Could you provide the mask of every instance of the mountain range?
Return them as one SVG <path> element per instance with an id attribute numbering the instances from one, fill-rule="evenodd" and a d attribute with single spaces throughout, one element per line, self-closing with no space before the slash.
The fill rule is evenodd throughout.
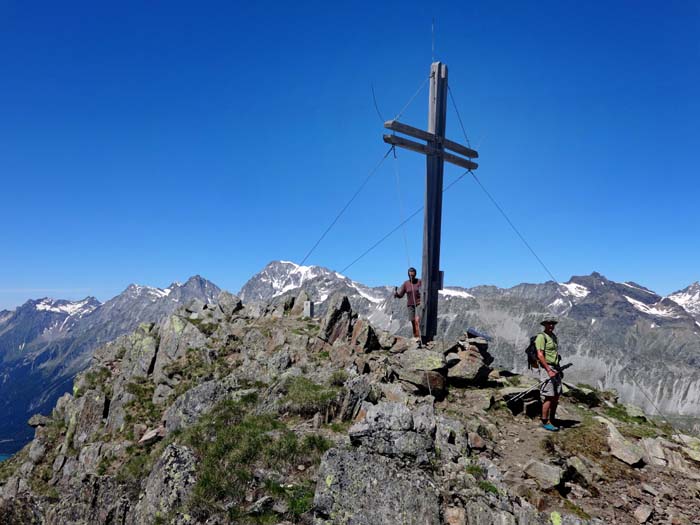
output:
<path id="1" fill-rule="evenodd" d="M 520 284 L 511 288 L 480 286 L 470 288 L 448 287 L 439 292 L 439 337 L 452 340 L 470 328 L 489 335 L 496 365 L 521 373 L 526 367 L 523 350 L 543 315 L 556 314 L 561 318 L 557 327 L 564 359 L 575 364 L 566 374 L 569 380 L 618 390 L 623 400 L 643 407 L 647 412 L 700 417 L 700 283 L 695 283 L 664 298 L 635 282 L 617 283 L 595 272 L 587 276 L 575 276 L 565 283 Z M 164 289 L 132 284 L 120 294 L 102 304 L 92 296 L 79 301 L 48 299 L 30 300 L 13 311 L 0 311 L 0 406 L 5 417 L 0 422 L 0 453 L 14 453 L 31 437 L 32 430 L 25 423 L 32 414 L 49 412 L 59 396 L 71 389 L 74 375 L 87 367 L 96 348 L 134 330 L 141 323 L 156 323 L 171 314 L 178 306 L 197 299 L 210 304 L 221 291 L 216 285 L 196 275 L 183 284 L 175 283 Z M 244 303 L 279 303 L 303 290 L 315 303 L 316 315 L 323 315 L 333 295 L 347 295 L 355 312 L 378 328 L 405 336 L 411 335 L 403 300 L 393 299 L 393 286 L 370 287 L 321 266 L 302 266 L 286 261 L 273 261 L 251 278 L 238 293 Z"/>
<path id="2" fill-rule="evenodd" d="M 568 379 L 605 389 L 616 388 L 623 400 L 643 407 L 647 412 L 700 417 L 700 284 L 696 282 L 684 289 L 664 297 L 634 282 L 614 282 L 595 272 L 587 276 L 575 276 L 565 283 L 520 284 L 511 288 L 480 286 L 471 288 L 447 287 L 439 293 L 438 336 L 450 340 L 460 336 L 469 326 L 492 337 L 492 349 L 497 365 L 518 372 L 526 370 L 524 350 L 531 335 L 540 331 L 539 322 L 544 315 L 555 314 L 561 319 L 557 326 L 563 359 L 575 364 L 567 373 Z M 340 293 L 349 297 L 354 310 L 371 322 L 373 326 L 406 336 L 410 335 L 410 327 L 406 318 L 404 300 L 393 299 L 393 286 L 368 287 L 330 270 L 314 266 L 301 266 L 285 261 L 274 261 L 245 284 L 240 293 L 244 301 L 279 302 L 303 289 L 315 303 L 316 310 L 322 315 L 332 295 Z"/>
<path id="3" fill-rule="evenodd" d="M 0 311 L 0 410 L 4 417 L 0 419 L 0 453 L 17 451 L 30 437 L 34 431 L 25 423 L 32 414 L 50 412 L 58 398 L 71 389 L 74 375 L 88 366 L 94 349 L 136 329 L 139 324 L 157 322 L 172 313 L 177 306 L 196 298 L 206 302 L 212 302 L 221 290 L 217 286 L 197 275 L 187 280 L 184 284 L 174 283 L 164 289 L 132 284 L 117 296 L 103 303 L 91 296 L 77 302 L 47 298 L 28 301 L 13 311 Z"/>

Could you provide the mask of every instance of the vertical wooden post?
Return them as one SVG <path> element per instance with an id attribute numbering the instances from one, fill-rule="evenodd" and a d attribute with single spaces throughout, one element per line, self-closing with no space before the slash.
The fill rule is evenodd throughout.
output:
<path id="1" fill-rule="evenodd" d="M 421 321 L 421 335 L 424 342 L 432 341 L 437 333 L 438 293 L 440 286 L 440 254 L 443 178 L 444 160 L 441 154 L 427 155 L 426 193 L 425 204 L 422 273 L 423 307 Z M 428 132 L 435 134 L 436 140 L 427 143 L 440 152 L 443 148 L 443 140 L 445 136 L 447 89 L 448 74 L 446 65 L 435 61 L 431 66 L 429 105 Z"/>

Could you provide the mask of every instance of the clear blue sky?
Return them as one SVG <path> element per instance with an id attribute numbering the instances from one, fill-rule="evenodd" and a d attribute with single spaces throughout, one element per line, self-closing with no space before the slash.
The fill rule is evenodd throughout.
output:
<path id="1" fill-rule="evenodd" d="M 450 84 L 472 143 L 481 153 L 478 175 L 558 279 L 598 271 L 615 280 L 634 280 L 664 295 L 700 279 L 698 151 L 700 140 L 700 2 L 662 2 L 282 2 L 2 2 L 0 10 L 0 158 L 2 233 L 0 240 L 0 308 L 13 307 L 34 296 L 110 298 L 132 282 L 162 286 L 198 273 L 233 292 L 272 259 L 299 261 L 385 152 L 382 126 L 372 101 L 372 84 L 384 119 L 396 114 L 428 75 L 431 61 L 431 19 L 436 21 L 436 57 L 449 65 Z M 473 181 L 466 177 L 445 194 L 442 261 L 447 285 L 512 284 L 550 279 Z M 405 216 L 422 205 L 426 162 L 419 154 L 399 150 L 400 201 L 393 158 L 387 161 L 307 262 L 340 270 Z M 407 224 L 408 254 L 400 231 L 347 271 L 348 276 L 371 285 L 399 283 L 408 262 L 420 267 L 422 215 Z M 423 90 L 401 119 L 420 128 L 426 125 L 427 91 Z M 448 114 L 448 136 L 465 141 L 451 105 Z M 462 173 L 458 168 L 447 166 L 446 184 Z"/>

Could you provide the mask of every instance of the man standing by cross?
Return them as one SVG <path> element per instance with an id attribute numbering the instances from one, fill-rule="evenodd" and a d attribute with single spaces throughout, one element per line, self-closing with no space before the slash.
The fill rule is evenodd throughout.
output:
<path id="1" fill-rule="evenodd" d="M 444 160 L 469 170 L 476 170 L 479 165 L 467 159 L 479 157 L 477 152 L 445 138 L 447 90 L 447 65 L 436 62 L 431 65 L 428 130 L 424 131 L 393 120 L 385 122 L 385 128 L 426 141 L 426 145 L 395 135 L 384 135 L 383 140 L 387 143 L 425 154 L 427 159 L 426 191 L 425 202 L 422 279 L 423 313 L 420 320 L 420 332 L 423 342 L 431 341 L 437 333 L 438 292 L 442 287 L 442 273 L 439 268 L 440 263 L 441 213 L 442 208 L 443 176 Z M 451 154 L 445 150 L 450 150 L 460 155 Z"/>
<path id="2" fill-rule="evenodd" d="M 418 310 L 421 303 L 421 280 L 416 277 L 417 273 L 415 268 L 412 267 L 408 269 L 408 275 L 409 279 L 403 283 L 399 289 L 395 289 L 394 298 L 402 298 L 405 294 L 407 297 L 407 308 L 408 316 L 412 326 L 413 336 L 420 342 L 420 330 L 419 326 L 420 314 Z"/>

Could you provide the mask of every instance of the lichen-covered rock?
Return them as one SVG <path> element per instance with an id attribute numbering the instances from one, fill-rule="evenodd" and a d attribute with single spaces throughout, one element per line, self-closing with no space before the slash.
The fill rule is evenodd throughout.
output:
<path id="1" fill-rule="evenodd" d="M 46 509 L 44 525 L 65 525 L 69 523 L 77 525 L 111 525 L 115 523 L 123 523 L 131 504 L 127 491 L 115 478 L 108 476 L 87 476 L 83 481 L 67 479 L 62 490 L 71 496 L 60 498 L 58 502 Z"/>
<path id="2" fill-rule="evenodd" d="M 412 385 L 415 393 L 428 393 L 435 396 L 442 396 L 446 391 L 446 383 L 445 379 L 446 363 L 444 356 L 440 352 L 436 352 L 425 349 L 410 348 L 396 355 L 392 362 L 392 368 L 402 382 Z"/>
<path id="3" fill-rule="evenodd" d="M 460 382 L 472 384 L 479 384 L 484 382 L 488 377 L 492 369 L 488 366 L 493 359 L 486 357 L 486 352 L 480 352 L 476 346 L 471 345 L 465 348 L 461 348 L 455 353 L 448 353 L 447 356 L 451 358 L 451 365 L 447 373 L 449 380 L 455 382 Z"/>
<path id="4" fill-rule="evenodd" d="M 157 516 L 164 517 L 181 505 L 187 497 L 196 481 L 196 459 L 192 450 L 184 446 L 170 444 L 165 449 L 155 464 L 144 484 L 141 494 L 141 498 L 129 515 L 126 522 L 129 525 L 149 525 L 155 522 Z"/>
<path id="5" fill-rule="evenodd" d="M 24 496 L 0 499 L 0 525 L 38 525 L 42 524 L 42 516 L 38 505 L 31 497 Z"/>
<path id="6" fill-rule="evenodd" d="M 351 443 L 385 456 L 415 460 L 419 463 L 427 463 L 434 452 L 435 433 L 436 427 L 434 412 L 432 406 L 428 404 L 420 405 L 412 411 L 406 406 L 399 403 L 381 401 L 375 405 L 367 403 L 362 406 L 366 416 L 350 428 L 349 433 Z"/>
<path id="7" fill-rule="evenodd" d="M 243 396 L 255 392 L 255 389 L 241 389 L 237 376 L 232 375 L 220 380 L 210 380 L 187 391 L 176 399 L 165 412 L 162 418 L 167 434 L 192 424 L 200 417 L 208 412 L 219 402 L 226 399 L 239 399 Z"/>
<path id="8" fill-rule="evenodd" d="M 429 474 L 421 469 L 401 466 L 396 460 L 377 454 L 370 454 L 360 449 L 352 450 L 331 449 L 324 455 L 319 472 L 314 501 L 317 525 L 392 525 L 399 523 L 406 525 L 436 525 L 441 524 L 439 494 L 435 482 Z"/>
<path id="9" fill-rule="evenodd" d="M 351 420 L 357 415 L 363 402 L 368 398 L 372 389 L 372 385 L 367 375 L 360 375 L 348 380 L 344 386 L 344 396 L 340 404 L 340 408 L 338 416 L 341 420 Z"/>

